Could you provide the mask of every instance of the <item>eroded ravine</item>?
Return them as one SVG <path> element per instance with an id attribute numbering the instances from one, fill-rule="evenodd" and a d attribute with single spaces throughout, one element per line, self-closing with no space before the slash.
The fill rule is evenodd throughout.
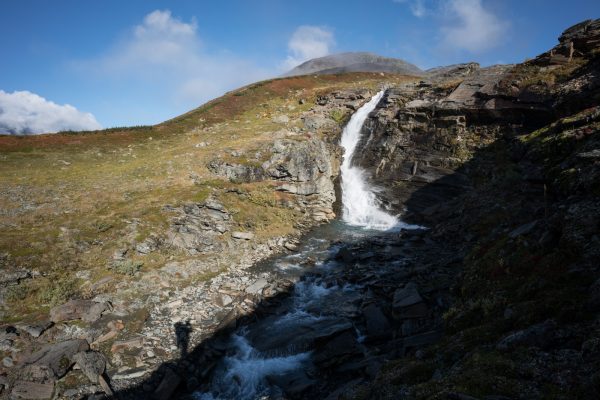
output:
<path id="1" fill-rule="evenodd" d="M 298 396 L 324 383 L 319 381 L 325 371 L 348 358 L 354 362 L 370 363 L 374 352 L 367 343 L 389 336 L 385 329 L 391 325 L 375 303 L 368 279 L 394 273 L 404 268 L 409 259 L 398 239 L 400 229 L 416 229 L 420 227 L 403 224 L 396 217 L 379 208 L 375 195 L 364 178 L 364 171 L 352 166 L 352 159 L 360 140 L 364 122 L 384 95 L 383 89 L 353 115 L 342 134 L 341 144 L 345 151 L 345 157 L 341 169 L 344 214 L 343 221 L 337 221 L 316 229 L 303 243 L 297 253 L 277 258 L 256 268 L 259 275 L 263 270 L 278 280 L 295 282 L 289 293 L 274 311 L 249 324 L 244 324 L 229 336 L 225 351 L 207 382 L 193 395 L 200 399 L 240 399 L 277 398 L 282 395 Z M 352 249 L 370 246 L 376 251 L 364 252 L 356 257 Z M 362 278 L 355 275 L 356 266 L 365 272 Z M 393 259 L 385 259 L 384 253 L 390 254 L 392 248 Z"/>

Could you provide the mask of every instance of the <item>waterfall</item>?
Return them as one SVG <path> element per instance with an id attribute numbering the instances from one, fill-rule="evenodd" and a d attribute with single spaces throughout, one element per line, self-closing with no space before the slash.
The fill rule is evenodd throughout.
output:
<path id="1" fill-rule="evenodd" d="M 374 110 L 384 93 L 383 89 L 375 95 L 371 100 L 354 113 L 342 133 L 341 144 L 345 151 L 341 168 L 343 215 L 343 220 L 350 225 L 360 226 L 368 229 L 387 230 L 394 228 L 405 227 L 398 219 L 382 210 L 372 188 L 370 188 L 364 176 L 365 172 L 361 168 L 351 165 L 356 148 L 361 138 L 361 131 L 364 123 L 370 112 Z"/>

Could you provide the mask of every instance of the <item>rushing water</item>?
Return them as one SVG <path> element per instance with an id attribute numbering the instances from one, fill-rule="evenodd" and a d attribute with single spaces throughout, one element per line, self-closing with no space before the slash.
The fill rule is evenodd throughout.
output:
<path id="1" fill-rule="evenodd" d="M 375 95 L 371 100 L 354 113 L 342 133 L 341 144 L 345 151 L 341 168 L 343 215 L 343 220 L 351 225 L 360 226 L 370 229 L 385 230 L 396 228 L 401 224 L 396 217 L 387 213 L 381 209 L 374 192 L 369 186 L 365 178 L 365 171 L 358 167 L 352 165 L 352 160 L 361 138 L 364 123 L 369 114 L 374 110 L 384 94 L 383 90 Z"/>
<path id="2" fill-rule="evenodd" d="M 230 338 L 227 354 L 222 358 L 212 374 L 209 383 L 193 395 L 197 400 L 224 400 L 228 399 L 245 400 L 276 398 L 282 394 L 276 380 L 287 374 L 298 374 L 307 378 L 315 375 L 315 367 L 311 361 L 312 352 L 307 343 L 326 332 L 354 328 L 359 342 L 363 336 L 351 321 L 356 312 L 356 304 L 361 302 L 363 287 L 358 284 L 339 284 L 335 275 L 347 268 L 336 256 L 341 247 L 332 243 L 352 245 L 383 231 L 420 228 L 402 223 L 395 217 L 380 209 L 375 194 L 364 179 L 364 171 L 350 164 L 361 137 L 361 132 L 364 121 L 383 96 L 382 90 L 354 114 L 343 132 L 341 145 L 345 148 L 344 162 L 341 168 L 344 212 L 342 221 L 334 221 L 315 230 L 310 237 L 305 239 L 298 253 L 283 256 L 255 267 L 257 272 L 266 271 L 273 275 L 298 281 L 289 297 L 284 300 L 279 312 L 237 330 Z M 307 267 L 304 261 L 313 260 L 313 267 Z"/>

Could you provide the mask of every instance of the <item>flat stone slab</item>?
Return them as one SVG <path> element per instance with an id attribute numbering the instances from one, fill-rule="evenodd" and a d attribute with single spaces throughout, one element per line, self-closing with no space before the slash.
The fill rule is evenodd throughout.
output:
<path id="1" fill-rule="evenodd" d="M 93 322 L 99 319 L 104 311 L 108 310 L 108 304 L 95 302 L 90 300 L 71 300 L 66 303 L 51 309 L 50 313 L 50 317 L 53 322 L 58 322 L 81 319 L 87 322 Z"/>
<path id="2" fill-rule="evenodd" d="M 24 362 L 24 368 L 35 378 L 47 378 L 58 379 L 65 375 L 69 368 L 74 364 L 73 357 L 78 352 L 89 350 L 89 345 L 86 340 L 78 339 L 74 339 L 45 346 L 40 350 L 30 355 Z"/>
<path id="3" fill-rule="evenodd" d="M 251 240 L 253 239 L 255 235 L 253 233 L 249 232 L 243 232 L 235 231 L 231 233 L 232 238 L 236 239 L 245 240 Z"/>
<path id="4" fill-rule="evenodd" d="M 52 398 L 54 390 L 54 382 L 41 383 L 19 380 L 15 384 L 11 393 L 12 397 L 18 399 L 43 400 Z"/>
<path id="5" fill-rule="evenodd" d="M 37 338 L 44 332 L 48 329 L 53 326 L 53 321 L 42 321 L 29 324 L 21 324 L 17 325 L 17 328 L 30 334 L 32 337 Z"/>
<path id="6" fill-rule="evenodd" d="M 261 294 L 263 289 L 268 285 L 268 281 L 264 278 L 260 278 L 247 287 L 245 288 L 245 292 L 251 294 Z"/>

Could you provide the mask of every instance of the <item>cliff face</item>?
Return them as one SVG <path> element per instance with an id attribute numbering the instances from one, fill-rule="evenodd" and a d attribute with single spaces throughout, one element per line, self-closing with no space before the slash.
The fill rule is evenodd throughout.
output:
<path id="1" fill-rule="evenodd" d="M 368 126 L 372 133 L 358 162 L 372 172 L 373 182 L 383 189 L 382 198 L 391 209 L 405 212 L 405 217 L 431 227 L 425 238 L 428 244 L 417 260 L 430 277 L 426 284 L 437 285 L 436 271 L 452 271 L 455 281 L 448 289 L 452 303 L 440 316 L 445 334 L 438 345 L 409 350 L 406 355 L 384 367 L 372 384 L 356 389 L 356 398 L 540 398 L 596 398 L 600 395 L 598 298 L 600 246 L 600 161 L 599 154 L 600 102 L 600 20 L 582 22 L 564 32 L 555 48 L 524 64 L 474 70 L 456 80 L 447 69 L 445 77 L 389 90 L 385 101 L 373 115 Z M 431 294 L 427 304 L 435 304 L 435 294 Z M 431 260 L 431 254 L 440 254 L 439 260 Z"/>
<path id="2" fill-rule="evenodd" d="M 372 171 L 373 183 L 383 189 L 382 199 L 400 212 L 403 204 L 411 211 L 420 211 L 437 203 L 447 195 L 461 191 L 471 184 L 463 171 L 456 172 L 477 150 L 487 146 L 498 138 L 523 134 L 596 104 L 598 100 L 597 22 L 587 22 L 569 29 L 560 38 L 560 44 L 553 49 L 524 64 L 480 68 L 475 64 L 460 65 L 428 71 L 428 78 L 417 84 L 410 84 L 389 89 L 384 100 L 365 126 L 371 135 L 365 135 L 362 152 L 355 162 Z M 410 196 L 426 184 L 429 190 L 416 193 L 420 198 L 411 200 L 411 204 L 404 204 Z"/>

